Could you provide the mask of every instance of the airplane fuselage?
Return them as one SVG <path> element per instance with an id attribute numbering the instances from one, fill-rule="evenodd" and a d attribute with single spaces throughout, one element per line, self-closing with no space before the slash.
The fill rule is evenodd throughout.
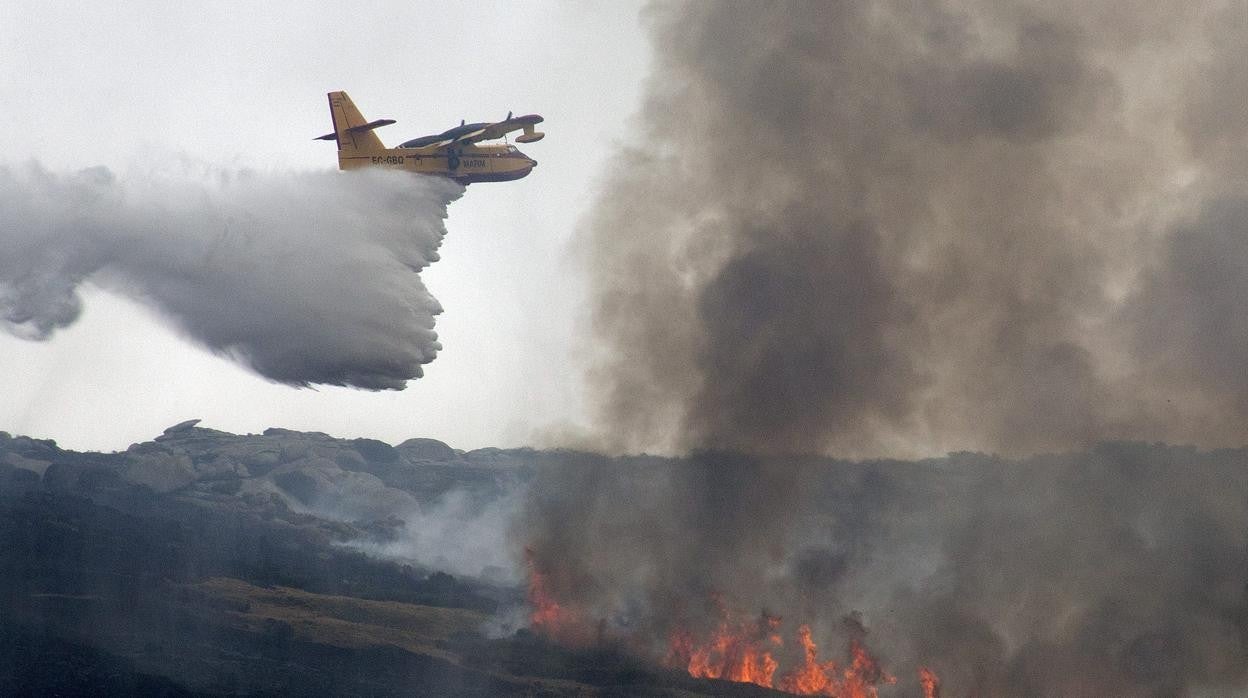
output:
<path id="1" fill-rule="evenodd" d="M 529 174 L 537 163 L 513 146 L 501 145 L 466 145 L 456 148 L 445 148 L 432 152 L 418 152 L 410 148 L 393 148 L 368 152 L 339 152 L 339 165 L 341 170 L 351 170 L 369 167 L 375 167 L 446 176 L 462 184 L 507 181 L 519 179 Z"/>
<path id="2" fill-rule="evenodd" d="M 545 137 L 533 127 L 544 120 L 540 115 L 531 114 L 514 117 L 510 112 L 502 122 L 464 123 L 443 133 L 411 139 L 394 148 L 387 148 L 373 131 L 377 128 L 395 123 L 393 119 L 366 120 L 344 91 L 327 93 L 334 131 L 315 139 L 336 141 L 340 169 L 384 168 L 448 177 L 462 184 L 516 180 L 528 175 L 538 163 L 509 143 L 483 144 L 479 142 L 499 139 L 514 131 L 524 131 L 515 140 L 522 143 L 531 143 Z"/>

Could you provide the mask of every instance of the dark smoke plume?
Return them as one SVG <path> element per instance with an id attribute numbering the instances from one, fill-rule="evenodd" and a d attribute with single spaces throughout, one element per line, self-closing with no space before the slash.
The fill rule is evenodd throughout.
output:
<path id="1" fill-rule="evenodd" d="M 1240 442 L 1248 384 L 1207 374 L 1196 388 L 1187 383 L 1210 365 L 1236 365 L 1243 313 L 1227 304 L 1244 281 L 1243 260 L 1245 137 L 1244 7 L 1211 3 L 1135 3 L 942 2 L 660 4 L 648 11 L 658 57 L 635 145 L 619 153 L 610 185 L 589 222 L 586 250 L 597 299 L 595 326 L 606 347 L 596 373 L 607 445 L 624 450 L 730 448 L 759 453 L 922 454 L 967 448 L 1028 453 L 1115 438 L 1161 438 L 1214 445 Z M 1189 279 L 1201 256 L 1221 259 L 1213 279 Z"/>
<path id="2" fill-rule="evenodd" d="M 402 389 L 440 349 L 433 327 L 441 306 L 422 284 L 418 271 L 436 260 L 448 204 L 462 194 L 462 187 L 443 180 L 380 172 L 257 173 L 204 170 L 187 164 L 184 170 L 120 177 L 101 167 L 63 175 L 32 165 L 0 168 L 0 316 L 5 329 L 21 338 L 44 339 L 75 321 L 81 311 L 80 285 L 87 281 L 143 300 L 199 344 L 246 365 L 272 380 L 294 385 L 329 384 L 374 389 Z"/>
<path id="3" fill-rule="evenodd" d="M 1171 441 L 1211 447 L 1243 445 L 1248 413 L 1248 243 L 1248 51 L 1248 10 L 1239 2 L 858 1 L 854 2 L 657 3 L 645 11 L 657 54 L 634 144 L 621 151 L 587 226 L 583 252 L 590 267 L 601 352 L 592 379 L 601 410 L 601 445 L 613 451 L 694 453 L 693 457 L 653 469 L 591 468 L 548 473 L 517 529 L 558 598 L 660 640 L 680 616 L 696 624 L 707 594 L 717 592 L 837 636 L 839 618 L 860 610 L 873 642 L 895 660 L 935 662 L 947 695 L 1172 695 L 1244 685 L 1248 641 L 1248 498 L 1243 453 L 1093 446 L 1111 440 Z M 799 455 L 909 456 L 976 449 L 1018 456 L 1090 448 L 1084 455 L 1014 461 L 970 456 L 928 463 L 830 467 Z"/>

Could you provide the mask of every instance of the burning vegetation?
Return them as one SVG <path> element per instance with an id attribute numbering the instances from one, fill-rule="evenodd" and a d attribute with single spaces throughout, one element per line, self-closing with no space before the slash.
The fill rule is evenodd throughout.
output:
<path id="1" fill-rule="evenodd" d="M 773 688 L 773 679 L 779 665 L 771 651 L 783 645 L 779 630 L 782 619 L 764 614 L 756 621 L 736 621 L 729 617 L 724 617 L 709 634 L 700 638 L 687 628 L 679 627 L 671 631 L 665 664 L 673 668 L 686 669 L 691 676 L 755 684 Z"/>
<path id="2" fill-rule="evenodd" d="M 862 640 L 867 631 L 856 618 L 846 618 L 844 623 L 854 631 L 847 648 L 846 661 L 843 665 L 833 659 L 821 660 L 809 624 L 800 624 L 794 637 L 801 653 L 781 672 L 781 659 L 787 649 L 782 618 L 764 612 L 755 617 L 745 617 L 729 610 L 722 595 L 713 595 L 712 600 L 718 617 L 705 632 L 696 632 L 687 624 L 678 624 L 670 630 L 662 664 L 670 668 L 686 671 L 692 677 L 753 684 L 798 695 L 844 698 L 877 698 L 879 686 L 894 685 L 898 679 L 886 672 Z M 530 627 L 554 642 L 579 646 L 604 639 L 604 622 L 592 623 L 585 614 L 572 611 L 555 598 L 549 584 L 549 573 L 539 570 L 531 550 L 526 550 Z M 932 670 L 922 666 L 917 673 L 926 698 L 939 698 L 939 679 Z"/>
<path id="3" fill-rule="evenodd" d="M 1244 4 L 1219 1 L 1087 4 L 1068 0 L 864 0 L 855 2 L 655 3 L 645 14 L 656 54 L 632 144 L 621 147 L 583 229 L 597 350 L 590 377 L 599 448 L 614 452 L 683 454 L 665 462 L 640 456 L 594 468 L 578 464 L 539 474 L 516 537 L 559 567 L 546 592 L 640 636 L 653 656 L 694 675 L 827 695 L 871 695 L 889 684 L 872 650 L 904 667 L 892 692 L 931 696 L 1155 696 L 1243 694 L 1248 682 L 1248 453 L 1147 446 L 1161 440 L 1221 449 L 1246 443 L 1248 231 Z M 673 620 L 715 591 L 789 619 L 789 624 L 706 613 L 672 631 Z M 870 644 L 850 633 L 845 654 L 827 621 L 856 611 L 874 620 Z M 820 462 L 814 453 L 854 458 L 924 457 L 923 461 Z"/>
<path id="4" fill-rule="evenodd" d="M 536 634 L 564 647 L 613 648 L 652 666 L 665 666 L 685 676 L 811 695 L 852 696 L 981 696 L 1092 695 L 1114 697 L 1185 695 L 1185 686 L 1240 687 L 1248 677 L 1243 651 L 1248 642 L 1248 550 L 1243 535 L 1248 519 L 1248 449 L 1201 452 L 1190 448 L 1120 443 L 1081 453 L 1014 460 L 968 453 L 914 464 L 787 459 L 771 464 L 716 456 L 712 467 L 694 459 L 612 461 L 611 467 L 551 468 L 530 485 L 533 508 L 512 530 L 529 542 L 531 626 Z M 762 505 L 765 486 L 786 472 L 799 484 Z M 784 510 L 786 526 L 758 530 L 775 521 L 740 511 Z M 728 497 L 736 491 L 754 499 L 753 509 Z M 870 630 L 842 621 L 858 611 Z M 763 483 L 730 490 L 724 483 Z M 714 498 L 693 496 L 717 487 Z"/>
<path id="5" fill-rule="evenodd" d="M 926 667 L 920 667 L 919 672 L 920 683 L 924 693 L 924 698 L 940 698 L 940 681 L 936 674 Z"/>
<path id="6" fill-rule="evenodd" d="M 552 592 L 549 574 L 538 569 L 538 565 L 531 550 L 526 548 L 525 559 L 528 577 L 527 599 L 530 607 L 529 622 L 531 628 L 547 638 L 571 647 L 583 647 L 594 642 L 595 634 L 591 632 L 583 614 L 561 604 Z"/>
<path id="7" fill-rule="evenodd" d="M 896 679 L 885 672 L 878 661 L 858 639 L 850 639 L 848 651 L 849 660 L 843 669 L 835 660 L 820 661 L 818 649 L 808 625 L 799 626 L 796 637 L 802 650 L 801 663 L 776 676 L 780 663 L 775 657 L 785 646 L 780 630 L 781 619 L 764 615 L 757 623 L 734 623 L 725 620 L 701 643 L 687 630 L 678 630 L 673 633 L 665 663 L 675 668 L 685 668 L 691 676 L 757 684 L 797 695 L 830 696 L 837 698 L 872 698 L 878 695 L 877 686 L 896 684 Z"/>

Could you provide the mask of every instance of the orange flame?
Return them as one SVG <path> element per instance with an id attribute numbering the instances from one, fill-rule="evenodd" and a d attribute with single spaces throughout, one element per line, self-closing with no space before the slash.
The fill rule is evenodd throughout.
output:
<path id="1" fill-rule="evenodd" d="M 851 641 L 850 651 L 852 658 L 851 666 L 843 672 L 845 678 L 843 695 L 855 698 L 873 698 L 878 694 L 874 686 L 878 684 L 892 685 L 896 683 L 896 678 L 884 672 L 877 659 L 876 660 L 857 639 Z"/>
<path id="2" fill-rule="evenodd" d="M 818 660 L 818 648 L 812 640 L 810 626 L 803 625 L 798 628 L 799 641 L 804 651 L 804 662 L 802 666 L 788 674 L 782 679 L 779 688 L 787 692 L 802 695 L 833 695 L 833 677 L 836 672 L 836 662 L 830 661 L 821 664 Z"/>
<path id="3" fill-rule="evenodd" d="M 779 619 L 764 617 L 761 623 L 732 623 L 728 620 L 722 621 L 706 643 L 697 644 L 692 634 L 683 630 L 675 631 L 670 640 L 667 661 L 669 665 L 685 668 L 693 677 L 720 679 L 771 687 L 778 663 L 765 647 L 769 644 L 778 646 L 780 638 L 770 631 L 779 625 Z"/>
<path id="4" fill-rule="evenodd" d="M 528 601 L 531 607 L 530 624 L 538 632 L 549 635 L 553 635 L 566 624 L 568 614 L 554 598 L 549 589 L 547 576 L 538 569 L 531 550 L 526 549 L 526 562 L 529 574 Z"/>
<path id="5" fill-rule="evenodd" d="M 835 660 L 820 662 L 810 626 L 802 624 L 796 632 L 803 654 L 803 663 L 775 679 L 779 665 L 772 652 L 784 645 L 779 630 L 781 619 L 763 614 L 757 621 L 736 621 L 716 596 L 722 619 L 702 642 L 689 630 L 678 628 L 670 634 L 665 665 L 687 671 L 693 677 L 749 683 L 798 695 L 826 696 L 832 698 L 878 698 L 878 685 L 896 684 L 896 678 L 884 672 L 879 662 L 858 639 L 852 639 L 849 648 L 849 665 L 840 671 Z M 582 645 L 594 642 L 584 614 L 559 604 L 552 590 L 549 575 L 538 568 L 532 550 L 525 550 L 529 577 L 528 594 L 530 626 L 540 634 L 564 645 Z M 925 698 L 939 698 L 940 683 L 935 673 L 923 666 L 919 672 Z"/>
<path id="6" fill-rule="evenodd" d="M 931 670 L 926 667 L 920 667 L 919 671 L 920 683 L 923 689 L 924 698 L 940 698 L 940 681 L 937 675 Z"/>
<path id="7" fill-rule="evenodd" d="M 838 674 L 836 661 L 819 662 L 818 649 L 812 639 L 809 626 L 803 625 L 798 628 L 799 639 L 804 651 L 804 664 L 785 675 L 778 687 L 786 692 L 802 695 L 830 696 L 836 698 L 876 698 L 878 694 L 876 686 L 880 684 L 893 684 L 897 680 L 883 671 L 878 662 L 857 639 L 851 640 L 850 649 L 851 661 L 849 666 Z"/>
<path id="8" fill-rule="evenodd" d="M 539 569 L 532 550 L 525 548 L 526 564 L 528 568 L 528 583 L 527 600 L 530 606 L 529 619 L 530 627 L 539 634 L 558 643 L 569 646 L 585 646 L 601 639 L 602 627 L 597 628 L 596 636 L 594 625 L 586 621 L 586 614 L 577 608 L 571 608 L 557 601 L 551 584 L 550 575 Z"/>
<path id="9" fill-rule="evenodd" d="M 781 647 L 781 639 L 775 631 L 779 625 L 779 619 L 764 617 L 764 623 L 736 623 L 728 619 L 721 622 L 705 642 L 699 644 L 688 630 L 677 630 L 671 635 L 666 664 L 686 669 L 691 676 L 750 683 L 799 695 L 828 696 L 834 698 L 878 698 L 877 685 L 895 683 L 896 679 L 883 671 L 878 662 L 856 639 L 850 642 L 850 665 L 840 672 L 835 661 L 820 662 L 810 627 L 804 624 L 798 628 L 798 639 L 803 651 L 804 662 L 775 681 L 778 665 L 769 648 Z"/>

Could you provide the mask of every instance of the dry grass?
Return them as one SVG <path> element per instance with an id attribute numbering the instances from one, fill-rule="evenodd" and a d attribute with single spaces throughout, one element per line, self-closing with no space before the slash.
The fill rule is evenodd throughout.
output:
<path id="1" fill-rule="evenodd" d="M 270 619 L 290 624 L 296 639 L 348 648 L 391 645 L 413 652 L 439 657 L 458 663 L 456 656 L 439 648 L 438 644 L 460 633 L 476 633 L 487 618 L 485 614 L 473 610 L 423 606 L 398 602 L 365 600 L 349 597 L 317 594 L 286 587 L 261 588 L 232 578 L 212 578 L 188 587 L 194 594 L 216 602 L 225 602 L 238 610 L 227 614 L 240 628 L 263 633 Z"/>

